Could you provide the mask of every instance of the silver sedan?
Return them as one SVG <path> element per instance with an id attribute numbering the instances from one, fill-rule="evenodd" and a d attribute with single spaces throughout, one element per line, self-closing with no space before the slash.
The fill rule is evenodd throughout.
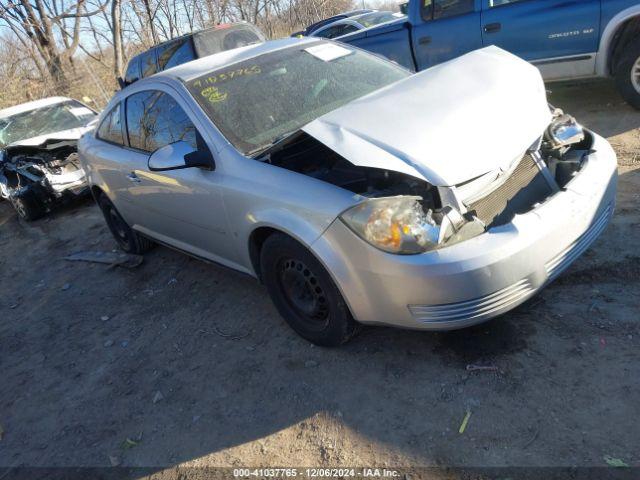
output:
<path id="1" fill-rule="evenodd" d="M 527 300 L 571 264 L 602 232 L 613 213 L 616 184 L 616 158 L 607 141 L 580 126 L 573 117 L 548 106 L 543 81 L 535 67 L 495 47 L 481 49 L 415 75 L 390 62 L 357 49 L 318 39 L 285 39 L 225 52 L 178 66 L 142 80 L 117 93 L 102 114 L 97 130 L 83 137 L 78 148 L 95 197 L 118 244 L 127 252 L 143 253 L 156 242 L 252 275 L 264 283 L 282 317 L 304 338 L 321 345 L 339 345 L 353 336 L 359 324 L 383 324 L 416 329 L 446 330 L 476 324 L 503 313 Z"/>

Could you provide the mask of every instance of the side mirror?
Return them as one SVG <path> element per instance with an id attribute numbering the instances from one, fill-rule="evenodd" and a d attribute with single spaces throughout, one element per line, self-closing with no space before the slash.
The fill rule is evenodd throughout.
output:
<path id="1" fill-rule="evenodd" d="M 117 82 L 121 90 L 125 88 L 128 85 L 122 77 L 117 77 Z"/>
<path id="2" fill-rule="evenodd" d="M 184 141 L 179 141 L 160 148 L 151 154 L 148 161 L 148 167 L 150 171 L 163 171 L 197 167 L 211 170 L 215 167 L 213 157 L 206 145 L 196 150 L 188 143 Z"/>

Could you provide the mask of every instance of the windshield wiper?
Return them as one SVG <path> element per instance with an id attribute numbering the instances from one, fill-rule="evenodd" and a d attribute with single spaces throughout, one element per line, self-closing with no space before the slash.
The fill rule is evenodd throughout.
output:
<path id="1" fill-rule="evenodd" d="M 278 136 L 271 142 L 265 145 L 263 145 L 250 151 L 245 153 L 245 155 L 251 157 L 256 158 L 260 156 L 264 152 L 288 138 L 299 131 L 297 128 L 296 130 L 285 133 Z"/>

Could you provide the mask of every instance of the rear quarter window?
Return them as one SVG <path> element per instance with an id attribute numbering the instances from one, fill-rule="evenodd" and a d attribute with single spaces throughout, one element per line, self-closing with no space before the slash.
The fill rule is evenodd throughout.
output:
<path id="1" fill-rule="evenodd" d="M 103 120 L 97 130 L 97 138 L 114 144 L 123 145 L 124 141 L 123 131 L 121 121 L 120 104 L 117 104 L 107 115 Z"/>

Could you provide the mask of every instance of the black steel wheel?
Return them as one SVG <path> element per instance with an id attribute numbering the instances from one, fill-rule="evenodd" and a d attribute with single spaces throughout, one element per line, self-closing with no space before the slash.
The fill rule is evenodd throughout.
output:
<path id="1" fill-rule="evenodd" d="M 315 344 L 323 346 L 337 346 L 346 342 L 356 334 L 359 326 L 354 320 L 341 294 L 327 271 L 309 250 L 292 238 L 283 234 L 277 233 L 268 237 L 263 244 L 260 255 L 260 267 L 261 277 L 278 311 L 285 320 L 299 335 Z"/>

